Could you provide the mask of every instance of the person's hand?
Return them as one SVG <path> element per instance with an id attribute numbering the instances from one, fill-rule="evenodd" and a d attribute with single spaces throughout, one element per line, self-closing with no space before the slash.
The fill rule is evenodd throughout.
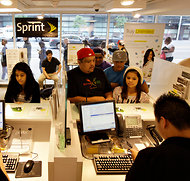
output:
<path id="1" fill-rule="evenodd" d="M 54 72 L 53 75 L 57 74 L 57 72 Z"/>
<path id="2" fill-rule="evenodd" d="M 14 102 L 17 104 L 23 104 L 23 102 Z"/>
<path id="3" fill-rule="evenodd" d="M 50 79 L 52 78 L 48 76 L 45 78 Z"/>
<path id="4" fill-rule="evenodd" d="M 113 97 L 107 97 L 106 100 L 113 100 Z"/>
<path id="5" fill-rule="evenodd" d="M 102 96 L 92 96 L 94 97 L 89 97 L 87 98 L 87 102 L 92 102 L 105 101 L 106 99 Z"/>
<path id="6" fill-rule="evenodd" d="M 111 87 L 114 88 L 120 85 L 117 83 L 111 82 Z"/>
<path id="7" fill-rule="evenodd" d="M 132 149 L 129 150 L 131 151 L 133 160 L 135 160 L 137 155 L 138 155 L 138 151 L 132 148 Z"/>

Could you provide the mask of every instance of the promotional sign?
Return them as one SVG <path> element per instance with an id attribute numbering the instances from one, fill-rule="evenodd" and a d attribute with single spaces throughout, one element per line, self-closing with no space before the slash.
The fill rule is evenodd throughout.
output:
<path id="1" fill-rule="evenodd" d="M 155 99 L 156 99 L 161 95 L 164 93 L 168 93 L 169 92 L 172 94 L 177 95 L 189 101 L 190 101 L 190 69 L 189 67 L 185 67 L 171 62 L 160 59 L 156 59 L 154 62 L 154 66 L 152 74 L 151 84 L 150 88 L 150 92 L 149 94 Z"/>
<path id="2" fill-rule="evenodd" d="M 144 55 L 147 49 L 153 49 L 154 53 L 155 53 L 155 57 L 160 57 L 161 47 L 162 46 L 165 24 L 159 23 L 125 23 L 124 32 L 124 38 L 125 46 L 129 54 L 129 57 L 130 65 L 137 66 L 141 68 L 142 68 Z"/>
<path id="3" fill-rule="evenodd" d="M 7 49 L 6 51 L 7 65 L 7 69 L 8 79 L 11 76 L 12 70 L 16 63 L 21 62 L 23 62 L 28 63 L 27 56 L 27 48 L 22 48 L 18 49 Z"/>
<path id="4" fill-rule="evenodd" d="M 58 18 L 45 18 L 41 20 L 40 20 L 36 18 L 15 18 L 16 36 L 17 37 L 58 37 Z"/>
<path id="5" fill-rule="evenodd" d="M 84 44 L 68 44 L 68 57 L 67 64 L 70 65 L 78 65 L 77 58 L 77 51 L 81 49 L 82 48 L 84 48 Z"/>

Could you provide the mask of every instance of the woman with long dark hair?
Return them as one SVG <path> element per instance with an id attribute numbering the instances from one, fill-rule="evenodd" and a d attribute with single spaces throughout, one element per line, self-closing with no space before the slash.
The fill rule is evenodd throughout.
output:
<path id="1" fill-rule="evenodd" d="M 30 68 L 27 63 L 22 62 L 20 62 L 16 64 L 13 69 L 12 72 L 8 86 L 5 96 L 5 102 L 10 103 L 18 102 L 33 103 L 40 103 L 40 92 L 39 85 L 35 80 L 33 76 L 32 72 Z"/>
<path id="2" fill-rule="evenodd" d="M 142 92 L 141 87 L 141 86 L 143 82 L 143 77 L 141 69 L 137 67 L 132 67 L 132 66 L 127 68 L 124 74 L 123 82 L 123 86 L 117 87 L 114 89 L 113 94 L 113 98 L 115 99 L 116 103 L 148 103 L 149 101 L 149 96 L 144 92 Z"/>
<path id="3" fill-rule="evenodd" d="M 146 82 L 150 82 L 151 81 L 152 71 L 154 63 L 154 59 L 155 55 L 154 51 L 152 49 L 148 49 L 145 53 L 144 58 L 142 72 L 143 70 L 143 75 Z"/>

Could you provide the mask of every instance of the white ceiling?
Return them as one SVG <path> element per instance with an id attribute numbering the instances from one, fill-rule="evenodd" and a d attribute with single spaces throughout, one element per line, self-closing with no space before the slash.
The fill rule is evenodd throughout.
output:
<path id="1" fill-rule="evenodd" d="M 117 1 L 119 7 L 120 3 L 120 0 L 17 0 L 18 4 L 18 8 L 20 8 L 21 9 L 23 13 L 51 13 L 56 14 L 61 13 L 98 13 L 93 9 L 95 9 L 94 6 L 98 5 L 99 7 L 99 13 L 106 13 L 107 8 L 112 2 L 113 1 Z M 156 14 L 169 15 L 190 15 L 190 0 L 134 0 L 136 1 L 140 3 L 140 2 L 145 1 L 146 3 L 146 8 L 138 12 L 141 14 L 146 14 L 152 15 Z"/>

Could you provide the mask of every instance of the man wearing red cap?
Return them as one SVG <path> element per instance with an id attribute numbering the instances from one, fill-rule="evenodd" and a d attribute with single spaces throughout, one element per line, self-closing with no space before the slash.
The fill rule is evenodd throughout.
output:
<path id="1" fill-rule="evenodd" d="M 107 79 L 102 69 L 95 68 L 95 55 L 92 49 L 88 48 L 81 48 L 77 53 L 79 66 L 67 72 L 68 78 L 68 99 L 72 102 L 82 102 L 86 101 L 87 102 L 102 101 L 112 99 L 112 90 L 110 84 Z"/>

